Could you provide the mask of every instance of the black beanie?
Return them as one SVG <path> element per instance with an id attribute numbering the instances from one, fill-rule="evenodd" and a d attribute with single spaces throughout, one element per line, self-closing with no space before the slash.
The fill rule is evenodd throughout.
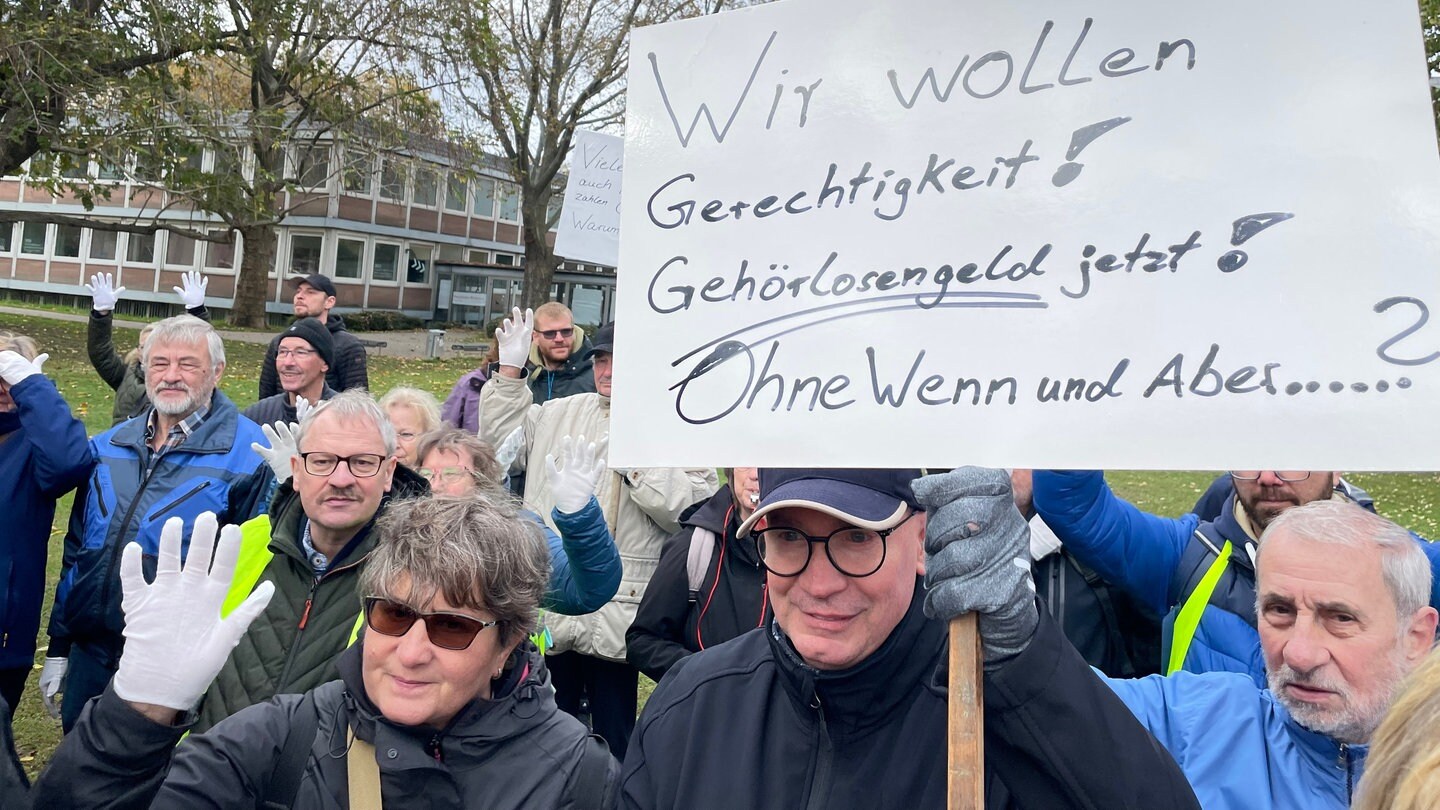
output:
<path id="1" fill-rule="evenodd" d="M 328 367 L 334 368 L 334 344 L 333 339 L 326 326 L 315 318 L 305 318 L 295 322 L 282 333 L 281 338 L 294 337 L 302 339 L 311 345 Z"/>

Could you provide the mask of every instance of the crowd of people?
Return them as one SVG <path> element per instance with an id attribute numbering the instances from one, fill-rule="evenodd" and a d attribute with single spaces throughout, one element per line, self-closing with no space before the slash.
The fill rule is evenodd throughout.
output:
<path id="1" fill-rule="evenodd" d="M 0 744 L 11 745 L 9 719 L 36 659 L 48 542 L 59 498 L 75 491 L 38 688 L 66 735 L 33 787 L 10 751 L 0 764 L 0 806 L 37 807 L 941 807 L 945 802 L 948 620 L 978 613 L 984 681 L 985 794 L 987 807 L 1426 807 L 1438 769 L 1437 547 L 1381 516 L 1370 497 L 1331 471 L 1236 470 L 1219 477 L 1191 514 L 1176 519 L 1145 514 L 1111 492 L 1101 471 L 608 468 L 607 461 L 615 324 L 586 335 L 559 302 L 505 320 L 483 365 L 459 378 L 446 399 L 405 386 L 372 396 L 363 346 L 344 328 L 331 280 L 317 273 L 294 279 L 294 320 L 270 342 L 254 404 L 242 410 L 220 390 L 227 356 L 204 305 L 205 278 L 192 272 L 176 290 L 187 313 L 148 326 L 128 356 L 115 349 L 111 316 L 125 289 L 92 277 L 89 358 L 116 394 L 113 427 L 91 438 L 43 369 L 46 357 L 29 337 L 0 331 L 0 494 L 11 506 L 10 530 L 0 544 Z M 642 712 L 636 712 L 639 673 L 658 682 Z"/>

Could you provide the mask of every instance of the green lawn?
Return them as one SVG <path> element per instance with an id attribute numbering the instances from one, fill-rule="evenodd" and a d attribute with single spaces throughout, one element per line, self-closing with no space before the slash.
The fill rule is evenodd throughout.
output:
<path id="1" fill-rule="evenodd" d="M 56 321 L 40 317 L 0 315 L 0 327 L 31 335 L 52 358 L 45 368 L 92 435 L 109 427 L 113 394 L 91 369 L 85 354 L 85 324 Z M 1362 474 L 1348 477 L 1376 497 L 1383 513 L 1426 537 L 1440 537 L 1440 474 Z M 1142 508 L 1158 514 L 1174 516 L 1186 513 L 1216 474 L 1209 472 L 1114 472 L 1108 477 L 1116 491 Z M 371 388 L 379 393 L 401 383 L 428 390 L 443 400 L 455 380 L 476 365 L 477 359 L 464 357 L 445 360 L 409 360 L 383 356 L 369 357 Z M 59 726 L 43 710 L 33 678 L 15 718 L 15 732 L 22 759 L 32 776 L 40 770 L 59 739 Z M 220 388 L 243 408 L 256 400 L 255 384 L 264 352 L 263 344 L 232 342 L 227 345 L 228 367 Z M 52 532 L 48 593 L 52 593 L 60 562 L 60 548 L 71 499 L 67 495 L 57 512 L 57 530 Z M 122 348 L 134 345 L 137 335 L 134 330 L 116 329 L 116 344 Z M 641 698 L 647 697 L 653 684 L 642 677 Z"/>

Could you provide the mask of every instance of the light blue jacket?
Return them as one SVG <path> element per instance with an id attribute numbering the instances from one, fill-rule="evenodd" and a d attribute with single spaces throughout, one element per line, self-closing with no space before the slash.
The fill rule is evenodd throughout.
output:
<path id="1" fill-rule="evenodd" d="M 1205 810 L 1270 810 L 1319 810 L 1348 808 L 1363 772 L 1368 746 L 1344 744 L 1301 727 L 1268 689 L 1257 689 L 1249 677 L 1238 673 L 1177 673 L 1169 677 L 1153 676 L 1135 680 L 1105 679 L 1140 721 L 1175 758 Z"/>

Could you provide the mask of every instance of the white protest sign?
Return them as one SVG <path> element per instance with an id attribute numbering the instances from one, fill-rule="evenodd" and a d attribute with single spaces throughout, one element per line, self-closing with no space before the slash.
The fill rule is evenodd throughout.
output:
<path id="1" fill-rule="evenodd" d="M 621 210 L 621 179 L 624 161 L 624 142 L 622 138 L 578 129 L 574 138 L 569 171 L 555 243 L 556 256 L 614 267 L 618 265 L 619 233 Z"/>
<path id="2" fill-rule="evenodd" d="M 979 0 L 796 0 L 636 31 L 631 48 L 611 454 L 615 465 L 957 466 L 1158 468 L 1433 469 L 1440 465 L 1440 326 L 1429 322 L 1429 308 L 1440 304 L 1440 168 L 1414 0 L 1157 3 L 1151 1 L 990 3 Z"/>

